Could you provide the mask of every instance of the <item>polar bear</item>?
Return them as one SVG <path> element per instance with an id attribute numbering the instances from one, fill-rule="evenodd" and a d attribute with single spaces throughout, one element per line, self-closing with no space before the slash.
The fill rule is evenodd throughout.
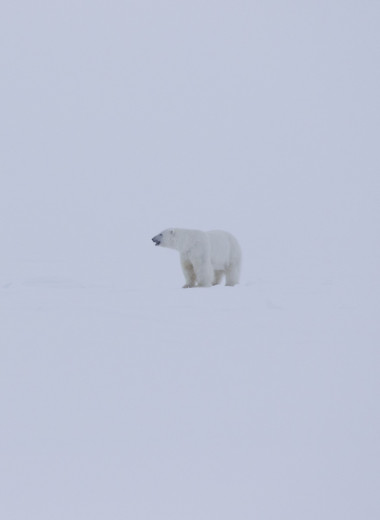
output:
<path id="1" fill-rule="evenodd" d="M 224 231 L 216 230 L 205 232 L 198 230 L 171 228 L 163 231 L 151 239 L 156 244 L 154 245 L 179 250 L 182 269 L 185 277 L 185 282 L 184 288 L 199 287 L 209 287 L 212 285 L 220 284 L 225 274 L 226 286 L 233 286 L 239 282 L 241 262 L 241 249 L 235 237 L 229 233 Z"/>

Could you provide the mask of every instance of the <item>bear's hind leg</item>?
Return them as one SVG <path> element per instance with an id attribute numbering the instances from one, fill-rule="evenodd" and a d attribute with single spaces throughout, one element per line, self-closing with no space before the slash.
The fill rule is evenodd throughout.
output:
<path id="1" fill-rule="evenodd" d="M 233 286 L 239 283 L 240 271 L 240 265 L 236 265 L 232 264 L 234 265 L 229 266 L 226 271 L 226 286 Z"/>

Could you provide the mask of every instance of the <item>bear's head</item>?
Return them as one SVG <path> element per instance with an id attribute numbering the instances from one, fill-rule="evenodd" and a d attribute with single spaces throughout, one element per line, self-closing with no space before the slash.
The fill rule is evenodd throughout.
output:
<path id="1" fill-rule="evenodd" d="M 157 235 L 152 238 L 152 240 L 155 244 L 156 246 L 160 246 L 169 248 L 176 249 L 177 245 L 176 240 L 176 230 L 172 228 L 170 228 L 163 231 Z"/>

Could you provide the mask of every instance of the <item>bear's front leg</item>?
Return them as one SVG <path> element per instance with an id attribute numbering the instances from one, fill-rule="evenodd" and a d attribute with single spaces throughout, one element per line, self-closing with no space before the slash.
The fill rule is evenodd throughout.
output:
<path id="1" fill-rule="evenodd" d="M 189 260 L 181 258 L 181 265 L 185 279 L 186 284 L 182 287 L 185 288 L 190 288 L 195 287 L 196 279 L 196 278 L 193 266 Z"/>
<path id="2" fill-rule="evenodd" d="M 216 270 L 214 271 L 214 275 L 213 286 L 218 285 L 221 283 L 224 273 L 224 271 L 222 270 Z"/>
<path id="3" fill-rule="evenodd" d="M 213 270 L 210 261 L 194 261 L 194 267 L 195 275 L 198 287 L 211 287 L 213 280 Z"/>

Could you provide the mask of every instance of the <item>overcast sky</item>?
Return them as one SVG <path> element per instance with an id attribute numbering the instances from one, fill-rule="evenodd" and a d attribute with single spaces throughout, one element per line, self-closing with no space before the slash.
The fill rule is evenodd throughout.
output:
<path id="1" fill-rule="evenodd" d="M 242 243 L 245 254 L 244 276 L 248 279 L 261 273 L 271 276 L 318 272 L 322 276 L 376 276 L 379 257 L 379 181 L 380 4 L 375 1 L 352 2 L 342 1 L 221 1 L 32 1 L 2 2 L 0 25 L 1 89 L 0 145 L 1 239 L 3 256 L 28 261 L 115 258 L 137 270 L 152 253 L 150 237 L 168 226 L 208 229 L 223 228 L 234 232 Z"/>
<path id="2" fill-rule="evenodd" d="M 376 0 L 233 0 L 135 0 L 2 0 L 0 10 L 0 438 L 0 517 L 11 520 L 379 520 L 379 425 L 380 105 L 380 2 Z M 243 253 L 242 279 L 239 287 L 181 290 L 183 279 L 176 252 L 154 248 L 150 238 L 168 227 L 230 230 L 239 240 Z"/>

